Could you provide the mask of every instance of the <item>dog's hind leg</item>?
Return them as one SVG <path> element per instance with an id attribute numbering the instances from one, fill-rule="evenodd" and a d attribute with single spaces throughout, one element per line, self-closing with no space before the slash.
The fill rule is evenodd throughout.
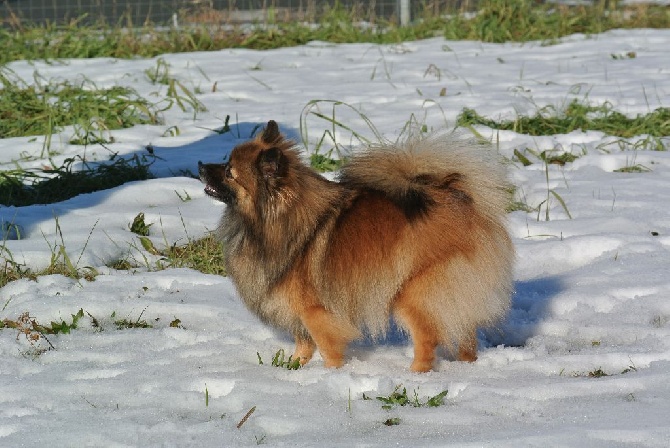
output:
<path id="1" fill-rule="evenodd" d="M 403 294 L 396 302 L 394 309 L 395 314 L 401 325 L 409 331 L 414 347 L 414 359 L 411 365 L 410 369 L 415 372 L 427 372 L 432 369 L 435 357 L 435 350 L 440 341 L 436 330 L 431 322 L 431 317 L 423 310 L 414 306 Z"/>
<path id="2" fill-rule="evenodd" d="M 410 368 L 413 372 L 426 372 L 432 370 L 435 357 L 435 350 L 440 342 L 440 333 L 434 319 L 425 305 L 423 299 L 426 292 L 424 287 L 426 279 L 424 276 L 416 277 L 405 284 L 398 294 L 393 304 L 393 311 L 401 326 L 409 331 L 414 347 L 414 359 Z"/>
<path id="3" fill-rule="evenodd" d="M 459 361 L 474 362 L 477 358 L 477 319 L 480 312 L 472 303 L 471 282 L 463 281 L 467 266 L 453 259 L 449 264 L 444 263 L 431 266 L 409 279 L 403 286 L 393 302 L 393 311 L 399 322 L 409 332 L 414 344 L 415 357 L 411 367 L 413 371 L 424 372 L 431 369 L 435 356 L 434 352 L 437 345 L 443 345 L 449 350 L 459 347 L 456 356 Z"/>
<path id="4" fill-rule="evenodd" d="M 477 348 L 478 346 L 476 328 L 475 330 L 470 331 L 468 335 L 461 338 L 461 339 L 458 343 L 458 355 L 457 359 L 460 361 L 473 362 L 477 360 Z"/>

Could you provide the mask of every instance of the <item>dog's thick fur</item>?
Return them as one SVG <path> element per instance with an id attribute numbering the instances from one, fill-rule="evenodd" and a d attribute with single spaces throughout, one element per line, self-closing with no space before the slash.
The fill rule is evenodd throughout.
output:
<path id="1" fill-rule="evenodd" d="M 318 348 L 327 367 L 341 367 L 347 345 L 364 334 L 379 336 L 385 333 L 391 316 L 410 334 L 414 345 L 413 372 L 432 369 L 437 345 L 455 348 L 457 360 L 475 361 L 477 350 L 477 327 L 490 326 L 505 315 L 510 305 L 514 251 L 505 226 L 505 209 L 508 199 L 505 170 L 492 151 L 439 135 L 402 144 L 373 147 L 352 158 L 341 170 L 339 182 L 328 181 L 303 163 L 292 142 L 286 139 L 272 120 L 258 137 L 234 148 L 227 164 L 199 164 L 199 173 L 209 195 L 228 204 L 218 230 L 224 243 L 226 267 L 247 307 L 268 324 L 291 332 L 297 341 L 294 356 L 305 364 Z"/>

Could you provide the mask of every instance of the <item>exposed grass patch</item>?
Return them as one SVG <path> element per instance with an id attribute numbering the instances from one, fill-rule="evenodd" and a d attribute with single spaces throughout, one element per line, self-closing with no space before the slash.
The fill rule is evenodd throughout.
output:
<path id="1" fill-rule="evenodd" d="M 399 27 L 391 22 L 377 22 L 378 26 L 366 27 L 355 25 L 362 18 L 357 11 L 338 6 L 325 12 L 316 27 L 301 21 L 285 23 L 269 23 L 241 27 L 200 25 L 183 27 L 179 29 L 149 25 L 139 27 L 101 23 L 86 26 L 75 20 L 66 25 L 34 26 L 18 22 L 13 29 L 0 29 L 0 41 L 7 50 L 0 55 L 0 64 L 19 59 L 47 59 L 70 58 L 112 57 L 120 58 L 151 57 L 166 53 L 219 50 L 225 48 L 240 48 L 267 49 L 299 45 L 315 40 L 341 43 L 358 42 L 395 42 L 431 37 L 440 32 L 443 25 L 437 18 L 429 23 L 419 23 L 411 27 Z"/>
<path id="2" fill-rule="evenodd" d="M 326 127 L 319 137 L 311 152 L 310 159 L 311 166 L 321 172 L 335 171 L 340 168 L 346 160 L 346 156 L 349 146 L 353 144 L 357 145 L 368 146 L 374 142 L 365 136 L 368 132 L 374 134 L 375 142 L 383 141 L 381 134 L 367 116 L 352 105 L 338 100 L 318 99 L 309 101 L 301 111 L 300 120 L 300 133 L 302 142 L 305 148 L 309 147 L 309 127 L 308 122 L 309 118 L 315 118 Z M 340 116 L 351 114 L 365 123 L 366 129 L 358 130 L 344 122 Z M 338 138 L 339 134 L 349 136 L 345 142 Z"/>
<path id="3" fill-rule="evenodd" d="M 291 354 L 287 358 L 284 349 L 279 349 L 272 358 L 271 365 L 274 367 L 284 368 L 290 370 L 297 370 L 301 368 L 300 358 L 293 359 Z M 261 355 L 257 352 L 257 356 L 259 365 L 264 365 Z"/>
<path id="4" fill-rule="evenodd" d="M 57 349 L 48 336 L 63 334 L 69 334 L 74 330 L 80 328 L 86 315 L 86 322 L 96 331 L 105 331 L 103 323 L 89 312 L 85 312 L 81 307 L 70 319 L 62 319 L 45 324 L 39 323 L 37 319 L 28 312 L 21 313 L 16 319 L 8 318 L 0 320 L 0 331 L 12 329 L 17 332 L 17 340 L 25 339 L 29 345 L 27 350 L 22 351 L 23 355 L 33 359 L 50 350 Z M 142 318 L 146 307 L 136 319 L 126 318 L 118 319 L 114 311 L 110 317 L 117 330 L 141 328 L 148 329 L 154 326 Z M 169 327 L 184 329 L 181 324 L 181 320 L 175 317 L 170 323 Z M 154 321 L 159 322 L 158 317 Z"/>
<path id="5" fill-rule="evenodd" d="M 71 140 L 71 144 L 89 144 L 112 141 L 107 132 L 142 124 L 157 124 L 161 122 L 157 109 L 130 87 L 116 86 L 108 88 L 99 88 L 91 81 L 85 79 L 79 82 L 44 80 L 35 75 L 35 82 L 29 85 L 6 67 L 0 66 L 0 84 L 2 84 L 2 94 L 0 98 L 0 138 L 49 135 L 60 131 L 64 126 L 71 125 L 75 127 L 75 137 Z"/>
<path id="6" fill-rule="evenodd" d="M 267 22 L 251 26 L 211 25 L 184 26 L 179 29 L 149 25 L 137 27 L 131 20 L 115 25 L 104 23 L 85 25 L 82 20 L 73 20 L 65 25 L 52 24 L 37 26 L 15 20 L 6 28 L 0 28 L 0 40 L 3 50 L 0 54 L 0 65 L 16 60 L 107 57 L 126 58 L 139 57 L 152 57 L 166 53 L 219 50 L 225 48 L 267 49 L 299 45 L 315 40 L 338 43 L 368 42 L 373 43 L 395 43 L 443 35 L 446 39 L 473 40 L 496 42 L 540 40 L 551 43 L 563 36 L 576 33 L 594 34 L 617 28 L 668 28 L 670 24 L 670 11 L 662 6 L 644 5 L 625 5 L 604 0 L 577 6 L 542 4 L 529 0 L 511 2 L 503 0 L 489 0 L 478 3 L 480 10 L 475 14 L 466 14 L 469 2 L 425 3 L 410 26 L 399 26 L 396 19 L 381 20 L 363 8 L 323 7 L 310 17 L 284 22 L 276 21 L 269 15 Z"/>
<path id="7" fill-rule="evenodd" d="M 13 281 L 21 279 L 27 279 L 35 281 L 39 276 L 52 275 L 57 274 L 76 279 L 78 280 L 83 279 L 89 281 L 93 281 L 98 274 L 98 272 L 89 267 L 79 269 L 73 265 L 67 256 L 64 250 L 57 249 L 52 255 L 50 264 L 46 268 L 39 270 L 33 270 L 13 260 L 12 256 L 4 246 L 0 246 L 0 254 L 5 258 L 4 263 L 0 269 L 0 288 Z"/>
<path id="8" fill-rule="evenodd" d="M 434 396 L 428 397 L 425 401 L 421 401 L 416 390 L 413 391 L 412 397 L 408 396 L 406 388 L 401 385 L 395 387 L 393 392 L 387 396 L 377 396 L 376 399 L 384 404 L 381 405 L 383 409 L 389 410 L 397 406 L 426 407 L 438 407 L 444 405 L 444 399 L 447 395 L 449 391 L 445 390 Z M 363 400 L 368 400 L 371 398 L 363 394 Z"/>
<path id="9" fill-rule="evenodd" d="M 382 402 L 382 409 L 391 410 L 399 406 L 402 407 L 406 406 L 415 407 L 438 407 L 444 405 L 444 399 L 447 395 L 449 391 L 445 390 L 434 396 L 428 397 L 425 401 L 421 401 L 415 389 L 412 396 L 408 396 L 406 388 L 399 384 L 389 396 L 377 396 L 376 400 Z M 382 422 L 386 426 L 398 426 L 401 422 L 400 417 L 391 417 Z M 363 400 L 371 400 L 371 398 L 363 393 Z"/>
<path id="10" fill-rule="evenodd" d="M 76 260 L 72 259 L 66 250 L 61 227 L 57 217 L 55 218 L 56 234 L 60 239 L 60 243 L 45 241 L 51 254 L 48 266 L 38 271 L 34 271 L 28 267 L 14 260 L 13 254 L 6 246 L 6 239 L 0 245 L 0 254 L 4 260 L 4 264 L 0 270 L 0 287 L 5 286 L 8 282 L 24 278 L 32 280 L 36 280 L 38 276 L 58 274 L 78 280 L 94 281 L 99 272 L 95 268 L 88 266 L 80 267 L 81 257 L 87 246 L 94 229 L 97 225 L 97 221 L 91 230 L 79 256 Z"/>
<path id="11" fill-rule="evenodd" d="M 181 246 L 175 245 L 161 251 L 155 248 L 148 237 L 140 236 L 143 248 L 152 254 L 160 257 L 157 263 L 145 266 L 151 270 L 162 270 L 170 268 L 191 268 L 207 274 L 226 275 L 223 246 L 221 242 L 212 234 L 199 239 L 194 239 Z M 48 246 L 52 254 L 49 265 L 45 268 L 38 270 L 31 269 L 15 261 L 12 255 L 4 245 L 0 243 L 0 254 L 5 262 L 0 267 L 0 288 L 13 281 L 21 279 L 36 280 L 38 276 L 58 274 L 79 280 L 93 281 L 99 273 L 96 269 L 87 266 L 83 267 L 78 266 L 79 260 L 72 260 L 67 253 L 63 242 L 59 244 Z M 125 258 L 109 264 L 110 268 L 120 270 L 131 270 L 139 265 Z M 179 327 L 180 322 L 176 322 L 174 326 Z M 144 223 L 146 228 L 151 226 Z"/>
<path id="12" fill-rule="evenodd" d="M 169 327 L 172 328 L 187 329 L 182 325 L 182 321 L 178 318 L 175 315 L 175 318 L 170 322 Z"/>
<path id="13" fill-rule="evenodd" d="M 516 211 L 521 211 L 527 213 L 535 212 L 538 210 L 537 207 L 534 208 L 527 204 L 526 202 L 517 200 L 513 200 L 509 202 L 509 203 L 506 209 L 509 214 Z"/>
<path id="14" fill-rule="evenodd" d="M 156 84 L 168 85 L 170 77 L 169 72 L 170 65 L 162 58 L 158 58 L 154 67 L 144 70 L 145 74 L 151 83 L 155 85 Z"/>
<path id="15" fill-rule="evenodd" d="M 169 267 L 186 267 L 194 269 L 207 274 L 226 275 L 224 260 L 224 248 L 222 243 L 213 235 L 208 235 L 203 238 L 192 240 L 184 245 L 171 247 L 163 253 Z"/>
<path id="16" fill-rule="evenodd" d="M 399 417 L 393 417 L 384 421 L 383 424 L 386 426 L 396 426 L 400 424 L 401 420 Z"/>
<path id="17" fill-rule="evenodd" d="M 603 368 L 597 368 L 592 371 L 588 372 L 587 376 L 590 378 L 599 378 L 607 376 L 610 376 L 606 372 L 601 369 Z"/>
<path id="18" fill-rule="evenodd" d="M 566 203 L 560 194 L 554 189 L 550 187 L 550 180 L 549 171 L 550 160 L 547 156 L 547 151 L 543 151 L 540 155 L 541 160 L 544 162 L 545 168 L 545 175 L 547 194 L 547 198 L 538 205 L 537 210 L 538 213 L 537 218 L 538 222 L 540 219 L 540 213 L 543 204 L 545 207 L 545 221 L 550 221 L 550 207 L 551 199 L 553 198 L 558 201 L 568 218 L 572 220 L 572 217 Z"/>
<path id="19" fill-rule="evenodd" d="M 153 325 L 148 323 L 145 319 L 141 318 L 146 310 L 146 307 L 139 315 L 136 320 L 131 319 L 128 317 L 120 319 L 116 319 L 116 313 L 114 312 L 111 317 L 114 321 L 114 324 L 118 330 L 127 329 L 132 329 L 141 328 L 145 329 L 149 328 L 153 328 Z"/>
<path id="20" fill-rule="evenodd" d="M 150 156 L 137 156 L 127 159 L 113 155 L 109 163 L 87 163 L 85 159 L 79 157 L 66 159 L 62 166 L 35 171 L 17 170 L 3 171 L 0 175 L 0 204 L 11 206 L 23 206 L 35 204 L 46 204 L 63 201 L 81 194 L 103 190 L 115 187 L 131 181 L 142 180 L 153 178 L 149 168 L 154 159 Z"/>
<path id="21" fill-rule="evenodd" d="M 327 155 L 316 153 L 310 154 L 310 164 L 313 168 L 322 173 L 336 171 L 341 168 L 345 161 L 341 159 L 333 159 Z"/>
<path id="22" fill-rule="evenodd" d="M 625 173 L 644 173 L 653 171 L 649 168 L 643 165 L 639 164 L 638 164 L 627 166 L 613 170 L 614 172 Z"/>
<path id="23" fill-rule="evenodd" d="M 59 322 L 53 321 L 48 325 L 39 324 L 34 317 L 27 312 L 22 313 L 17 319 L 3 319 L 0 323 L 0 329 L 5 328 L 12 328 L 18 331 L 18 336 L 23 336 L 32 343 L 38 340 L 46 334 L 69 334 L 71 330 L 76 329 L 80 319 L 85 315 L 82 308 L 77 313 L 71 315 L 72 319 L 70 323 L 63 320 Z"/>
<path id="24" fill-rule="evenodd" d="M 529 166 L 534 163 L 529 156 L 531 156 L 548 165 L 555 165 L 564 166 L 565 164 L 574 162 L 579 156 L 579 155 L 567 152 L 556 150 L 552 150 L 536 151 L 530 148 L 526 148 L 523 152 L 518 149 L 514 149 L 514 155 L 513 160 L 520 162 L 524 166 Z"/>
<path id="25" fill-rule="evenodd" d="M 137 235 L 142 249 L 157 258 L 153 260 L 147 257 L 142 260 L 129 259 L 128 257 L 109 263 L 108 267 L 118 270 L 131 270 L 138 267 L 142 267 L 152 271 L 158 271 L 170 268 L 191 268 L 206 274 L 227 275 L 224 262 L 224 246 L 213 234 L 197 239 L 188 239 L 188 243 L 180 245 L 176 243 L 164 249 L 158 249 L 148 235 Z M 147 231 L 152 224 L 145 225 L 143 213 L 140 213 L 129 227 L 131 228 L 140 227 L 134 233 Z"/>
<path id="26" fill-rule="evenodd" d="M 149 324 L 146 320 L 142 319 L 133 320 L 126 318 L 122 319 L 114 320 L 114 323 L 119 330 L 124 329 L 147 328 L 153 328 L 153 325 Z"/>
<path id="27" fill-rule="evenodd" d="M 490 0 L 479 3 L 480 9 L 474 17 L 456 14 L 448 18 L 444 28 L 444 34 L 447 39 L 466 40 L 480 40 L 484 42 L 501 43 L 511 41 L 522 42 L 532 40 L 538 40 L 551 43 L 564 36 L 576 33 L 595 34 L 618 28 L 667 28 L 670 23 L 670 14 L 667 9 L 644 5 L 630 7 L 614 2 L 602 0 L 588 4 L 574 5 L 550 3 L 540 4 L 531 0 L 520 0 L 512 2 L 504 0 Z"/>
<path id="28" fill-rule="evenodd" d="M 562 196 L 554 189 L 550 185 L 550 165 L 557 165 L 562 166 L 575 160 L 579 157 L 578 155 L 557 150 L 536 151 L 527 147 L 523 152 L 517 149 L 514 150 L 514 156 L 512 160 L 520 163 L 524 166 L 532 165 L 534 162 L 530 157 L 535 158 L 544 165 L 545 178 L 547 191 L 547 197 L 536 206 L 534 207 L 529 206 L 525 201 L 516 200 L 517 195 L 517 191 L 514 187 L 510 191 L 510 202 L 507 208 L 508 212 L 518 211 L 531 212 L 537 212 L 537 219 L 539 222 L 543 205 L 545 210 L 544 219 L 550 221 L 550 207 L 552 199 L 558 202 L 561 207 L 568 218 L 572 220 L 572 216 L 566 203 Z"/>
<path id="29" fill-rule="evenodd" d="M 145 216 L 143 212 L 140 212 L 133 220 L 129 226 L 129 230 L 134 233 L 140 236 L 148 236 L 150 232 L 150 228 L 154 223 L 147 224 L 145 221 Z"/>
<path id="30" fill-rule="evenodd" d="M 159 84 L 167 86 L 167 95 L 166 100 L 169 104 L 168 108 L 175 105 L 185 112 L 190 109 L 194 112 L 194 117 L 199 112 L 203 112 L 207 110 L 205 106 L 196 98 L 195 94 L 180 81 L 170 74 L 170 65 L 162 58 L 158 58 L 155 67 L 150 69 L 145 69 L 145 74 L 151 83 L 155 85 Z"/>
<path id="31" fill-rule="evenodd" d="M 600 378 L 617 375 L 623 375 L 634 372 L 637 372 L 637 368 L 631 360 L 630 364 L 619 372 L 617 373 L 609 373 L 602 369 L 602 367 L 599 367 L 587 372 L 573 372 L 570 376 L 577 378 Z M 562 376 L 564 371 L 561 371 Z"/>
<path id="32" fill-rule="evenodd" d="M 46 335 L 69 334 L 72 330 L 77 328 L 80 320 L 85 315 L 82 308 L 76 313 L 71 315 L 71 323 L 64 320 L 54 321 L 47 325 L 40 324 L 29 312 L 24 312 L 16 319 L 12 319 L 6 318 L 0 321 L 0 330 L 5 329 L 13 329 L 17 331 L 17 340 L 23 336 L 31 347 L 23 353 L 34 359 L 47 351 L 56 349 Z M 46 347 L 41 343 L 43 340 L 47 343 Z"/>
<path id="33" fill-rule="evenodd" d="M 534 136 L 560 134 L 566 134 L 576 130 L 589 131 L 600 131 L 613 136 L 624 138 L 629 138 L 642 135 L 648 135 L 655 138 L 661 138 L 670 135 L 670 108 L 661 107 L 649 113 L 630 118 L 619 112 L 615 111 L 610 103 L 606 103 L 599 105 L 589 105 L 574 99 L 563 111 L 550 106 L 542 108 L 533 116 L 519 116 L 515 119 L 498 121 L 481 116 L 475 111 L 471 109 L 464 109 L 458 117 L 457 124 L 463 126 L 483 125 L 494 129 L 507 130 Z"/>

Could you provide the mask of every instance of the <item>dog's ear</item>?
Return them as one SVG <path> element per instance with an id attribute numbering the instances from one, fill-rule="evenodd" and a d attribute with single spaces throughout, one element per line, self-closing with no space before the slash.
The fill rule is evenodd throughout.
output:
<path id="1" fill-rule="evenodd" d="M 270 178 L 282 177 L 285 171 L 286 163 L 286 156 L 276 146 L 262 151 L 257 158 L 258 167 L 262 176 L 267 179 Z"/>
<path id="2" fill-rule="evenodd" d="M 278 125 L 274 120 L 269 120 L 263 132 L 261 137 L 263 142 L 268 143 L 266 144 L 271 144 L 276 142 L 282 138 Z"/>

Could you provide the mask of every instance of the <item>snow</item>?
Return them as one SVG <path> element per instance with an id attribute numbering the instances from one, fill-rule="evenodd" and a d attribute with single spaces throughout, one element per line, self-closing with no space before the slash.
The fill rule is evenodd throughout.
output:
<path id="1" fill-rule="evenodd" d="M 298 140 L 301 117 L 306 124 L 311 148 L 331 125 L 314 115 L 300 115 L 311 100 L 333 99 L 351 106 L 317 103 L 323 115 L 336 118 L 372 139 L 366 116 L 386 139 L 396 140 L 411 119 L 434 129 L 449 128 L 465 106 L 491 118 L 510 118 L 549 106 L 560 108 L 574 99 L 609 104 L 630 117 L 670 105 L 669 30 L 625 30 L 590 36 L 574 35 L 551 47 L 539 42 L 497 45 L 436 39 L 393 45 L 338 45 L 316 42 L 300 47 L 266 51 L 235 50 L 162 56 L 173 76 L 198 95 L 208 112 L 181 111 L 176 106 L 164 113 L 165 124 L 116 131 L 109 149 L 123 156 L 146 156 L 149 143 L 158 157 L 151 169 L 159 177 L 45 206 L 0 207 L 0 220 L 21 230 L 2 243 L 2 256 L 37 270 L 48 265 L 54 251 L 63 246 L 77 267 L 93 267 L 101 274 L 92 282 L 53 275 L 15 281 L 0 289 L 0 319 L 17 319 L 24 311 L 41 324 L 65 320 L 82 308 L 85 315 L 72 333 L 47 336 L 54 349 L 42 339 L 34 345 L 12 329 L 0 330 L 0 446 L 304 446 L 592 446 L 670 446 L 670 275 L 670 216 L 667 193 L 670 182 L 670 153 L 643 150 L 595 131 L 538 137 L 478 128 L 506 157 L 524 149 L 568 151 L 580 157 L 564 166 L 550 165 L 547 179 L 544 163 L 510 164 L 510 176 L 521 199 L 534 208 L 549 198 L 550 212 L 511 212 L 509 227 L 518 252 L 513 308 L 499 329 L 480 333 L 480 360 L 470 364 L 442 359 L 433 373 L 411 374 L 411 341 L 395 331 L 378 345 L 364 340 L 350 347 L 345 366 L 338 370 L 324 369 L 320 356 L 296 372 L 269 365 L 277 350 L 293 351 L 291 338 L 263 325 L 243 307 L 229 279 L 184 269 L 150 271 L 158 259 L 144 251 L 128 225 L 138 213 L 144 212 L 155 247 L 184 243 L 214 228 L 224 207 L 206 197 L 199 181 L 189 177 L 199 161 L 216 162 L 269 118 L 277 120 L 284 131 Z M 37 72 L 44 80 L 90 80 L 99 87 L 125 84 L 152 101 L 165 97 L 166 86 L 150 84 L 144 70 L 156 67 L 157 59 L 122 60 L 104 59 L 11 63 L 10 68 L 29 83 Z M 46 165 L 41 138 L 0 139 L 1 169 Z M 68 145 L 71 128 L 53 137 L 53 164 L 76 155 L 105 161 L 111 153 L 102 147 Z M 448 389 L 443 407 L 383 407 L 374 397 L 390 395 L 398 384 L 422 401 Z M 141 268 L 118 272 L 104 266 L 123 257 L 135 261 Z M 153 328 L 116 329 L 116 319 L 146 320 Z M 615 169 L 640 164 L 652 170 L 644 173 L 619 173 Z M 229 114 L 232 133 L 215 134 Z M 342 143 L 359 143 L 340 129 L 335 134 Z M 564 199 L 571 218 L 548 188 Z M 398 426 L 385 426 L 386 419 L 400 417 Z M 633 51 L 636 58 L 612 58 Z M 178 136 L 165 132 L 176 125 Z M 237 428 L 252 407 L 256 410 Z M 592 377 L 599 369 L 608 376 Z"/>

